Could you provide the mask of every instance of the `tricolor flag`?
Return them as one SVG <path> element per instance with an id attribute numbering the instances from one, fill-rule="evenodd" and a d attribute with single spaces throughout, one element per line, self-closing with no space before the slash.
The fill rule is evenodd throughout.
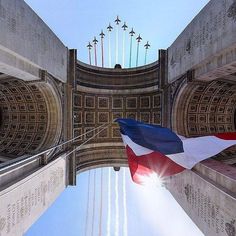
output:
<path id="1" fill-rule="evenodd" d="M 236 144 L 236 133 L 224 133 L 194 138 L 186 138 L 179 136 L 167 128 L 156 125 L 147 124 L 131 119 L 116 119 L 120 127 L 121 135 L 126 148 L 128 158 L 128 162 L 132 178 L 134 182 L 142 184 L 144 178 L 154 173 L 159 175 L 161 177 L 173 175 L 181 172 L 186 169 L 191 169 L 196 164 L 201 161 L 211 157 L 219 153 L 229 147 Z"/>

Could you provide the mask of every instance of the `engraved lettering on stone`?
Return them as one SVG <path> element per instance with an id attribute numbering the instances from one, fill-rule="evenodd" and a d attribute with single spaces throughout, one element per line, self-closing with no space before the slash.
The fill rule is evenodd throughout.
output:
<path id="1" fill-rule="evenodd" d="M 184 192 L 187 198 L 187 201 L 189 201 L 190 195 L 190 186 L 191 185 L 187 184 L 184 189 L 186 190 Z"/>
<path id="2" fill-rule="evenodd" d="M 6 10 L 0 3 L 0 18 L 5 19 L 6 17 Z"/>
<path id="3" fill-rule="evenodd" d="M 203 51 L 205 47 L 211 46 L 219 40 L 219 32 L 226 33 L 226 25 L 228 24 L 227 19 L 230 19 L 236 22 L 236 0 L 234 0 L 230 7 L 227 6 L 227 1 L 219 1 L 221 5 L 218 10 L 208 8 L 208 14 L 202 20 L 198 18 L 199 22 L 194 24 L 199 25 L 196 27 L 188 28 L 185 34 L 189 33 L 190 40 L 186 43 L 180 42 L 181 40 L 177 44 L 175 48 L 171 48 L 170 53 L 170 57 L 169 61 L 170 67 L 174 71 L 170 71 L 171 76 L 175 76 L 183 70 L 182 66 L 181 64 L 177 71 L 174 69 L 177 63 L 187 64 L 182 61 L 187 61 L 189 58 L 188 54 L 192 53 L 196 51 Z M 198 63 L 192 60 L 191 63 L 192 65 Z"/>
<path id="4" fill-rule="evenodd" d="M 0 216 L 0 236 L 3 231 L 8 234 L 10 233 L 13 234 L 16 229 L 15 227 L 19 227 L 22 228 L 20 225 L 24 224 L 24 221 L 29 217 L 31 217 L 32 210 L 37 211 L 43 207 L 45 210 L 46 202 L 46 193 L 51 191 L 51 194 L 55 194 L 59 190 L 60 186 L 64 185 L 64 167 L 58 166 L 50 170 L 49 171 L 48 181 L 44 180 L 36 183 L 37 185 L 32 189 L 30 185 L 26 185 L 26 191 L 22 187 L 23 192 L 19 195 L 15 194 L 13 199 L 10 203 L 6 204 L 11 200 L 7 200 L 7 196 L 2 199 L 6 201 L 5 203 L 6 208 L 2 210 L 6 213 L 4 213 L 4 217 Z M 50 185 L 50 188 L 47 187 Z M 48 198 L 50 195 L 48 195 L 47 200 Z"/>
<path id="5" fill-rule="evenodd" d="M 236 23 L 236 0 L 234 0 L 233 4 L 230 6 L 227 12 L 227 16 L 230 18 L 232 18 Z"/>
<path id="6" fill-rule="evenodd" d="M 0 232 L 3 231 L 4 227 L 5 229 L 6 223 L 6 218 L 5 217 L 1 217 L 0 220 Z"/>
<path id="7" fill-rule="evenodd" d="M 233 220 L 230 222 L 225 223 L 225 217 L 222 211 L 218 205 L 213 203 L 211 198 L 207 193 L 203 193 L 200 189 L 194 190 L 194 186 L 190 184 L 186 184 L 188 185 L 183 186 L 184 192 L 184 194 L 188 203 L 191 207 L 191 209 L 196 210 L 196 215 L 203 221 L 207 224 L 209 228 L 213 228 L 214 229 L 216 234 L 218 234 L 222 233 L 226 231 L 228 236 L 234 236 L 236 235 L 235 226 L 235 221 Z"/>
<path id="8" fill-rule="evenodd" d="M 7 232 L 8 234 L 11 230 L 11 204 L 8 204 L 7 209 Z"/>
<path id="9" fill-rule="evenodd" d="M 189 39 L 186 46 L 186 50 L 190 55 L 191 49 L 191 40 Z"/>
<path id="10" fill-rule="evenodd" d="M 225 224 L 225 230 L 228 236 L 235 236 L 236 234 L 235 224 L 235 220 L 230 221 L 232 222 L 226 223 Z"/>
<path id="11" fill-rule="evenodd" d="M 176 65 L 176 62 L 173 56 L 174 55 L 172 55 L 170 63 L 170 64 L 173 69 Z"/>

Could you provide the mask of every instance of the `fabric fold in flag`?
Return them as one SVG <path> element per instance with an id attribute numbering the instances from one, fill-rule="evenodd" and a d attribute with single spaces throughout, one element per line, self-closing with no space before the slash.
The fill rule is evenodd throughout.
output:
<path id="1" fill-rule="evenodd" d="M 217 154 L 229 147 L 236 144 L 236 133 L 226 133 L 194 138 L 186 138 L 179 136 L 167 128 L 157 125 L 146 124 L 132 119 L 116 119 L 120 127 L 121 135 L 126 148 L 129 166 L 132 178 L 137 183 L 143 183 L 142 179 L 149 176 L 149 175 L 156 174 L 160 177 L 170 176 L 181 172 L 186 169 L 190 169 L 199 162 Z"/>

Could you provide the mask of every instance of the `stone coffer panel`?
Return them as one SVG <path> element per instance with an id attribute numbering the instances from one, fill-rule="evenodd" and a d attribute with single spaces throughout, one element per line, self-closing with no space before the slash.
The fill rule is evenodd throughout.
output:
<path id="1" fill-rule="evenodd" d="M 96 138 L 91 142 L 103 142 L 116 141 L 120 140 L 119 127 L 113 122 L 117 118 L 130 118 L 153 124 L 161 124 L 162 94 L 158 87 L 158 64 L 154 63 L 148 66 L 132 69 L 105 69 L 92 67 L 81 63 L 77 64 L 77 70 L 76 89 L 73 96 L 74 100 L 73 110 L 74 120 L 74 137 L 78 136 L 104 124 L 110 124 L 108 128 L 98 134 Z M 77 140 L 81 142 L 91 137 L 96 133 L 90 132 Z"/>

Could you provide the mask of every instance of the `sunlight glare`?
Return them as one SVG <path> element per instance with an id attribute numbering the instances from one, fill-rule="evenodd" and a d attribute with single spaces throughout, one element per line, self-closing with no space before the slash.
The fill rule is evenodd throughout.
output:
<path id="1" fill-rule="evenodd" d="M 142 183 L 146 188 L 146 186 L 149 187 L 157 187 L 155 188 L 161 187 L 163 186 L 163 182 L 161 178 L 155 173 L 152 173 L 146 176 L 142 176 L 142 180 L 141 178 Z"/>

